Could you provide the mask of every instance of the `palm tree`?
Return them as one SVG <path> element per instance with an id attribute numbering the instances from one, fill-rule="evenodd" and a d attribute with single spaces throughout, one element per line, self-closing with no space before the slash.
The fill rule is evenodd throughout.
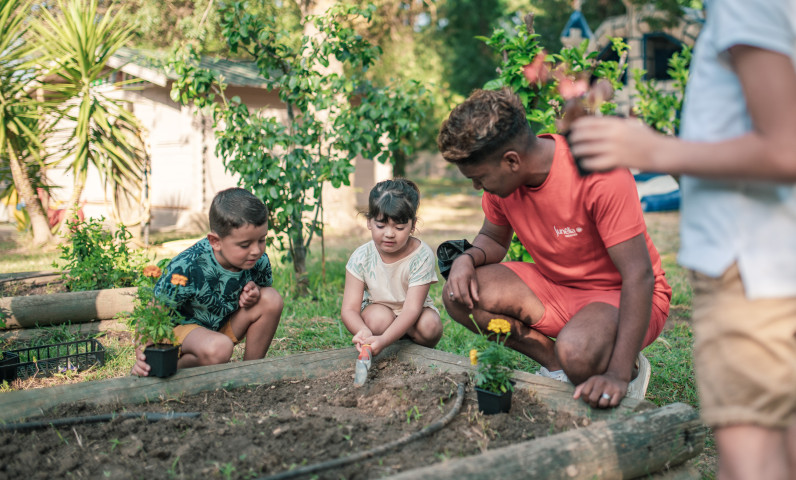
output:
<path id="1" fill-rule="evenodd" d="M 122 25 L 113 8 L 108 8 L 101 17 L 97 15 L 97 0 L 57 0 L 58 15 L 44 9 L 36 29 L 41 39 L 43 52 L 54 63 L 53 80 L 47 82 L 46 89 L 63 103 L 63 115 L 73 126 L 68 136 L 70 140 L 64 157 L 74 178 L 74 187 L 69 207 L 76 212 L 91 165 L 95 167 L 115 206 L 118 199 L 126 195 L 138 196 L 141 190 L 145 153 L 145 146 L 139 121 L 119 100 L 106 95 L 108 88 L 99 85 L 108 77 L 106 65 L 111 56 L 132 37 L 132 27 Z M 115 83 L 111 87 L 118 87 L 123 83 Z"/>
<path id="2" fill-rule="evenodd" d="M 23 205 L 30 220 L 33 236 L 33 245 L 38 246 L 51 242 L 53 238 L 48 221 L 35 190 L 44 179 L 35 177 L 39 167 L 43 167 L 41 126 L 39 122 L 42 104 L 34 99 L 26 92 L 26 88 L 38 70 L 30 59 L 35 47 L 24 38 L 26 16 L 30 9 L 31 1 L 0 0 L 0 166 L 11 174 L 15 191 L 6 191 L 7 196 L 17 198 L 17 205 Z"/>

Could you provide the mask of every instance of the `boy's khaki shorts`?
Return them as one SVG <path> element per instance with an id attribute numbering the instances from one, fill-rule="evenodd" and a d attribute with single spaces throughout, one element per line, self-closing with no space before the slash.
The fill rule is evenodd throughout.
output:
<path id="1" fill-rule="evenodd" d="M 197 324 L 184 324 L 176 326 L 173 330 L 176 338 L 176 344 L 182 345 L 185 339 L 189 333 L 197 328 L 207 328 Z M 233 341 L 233 343 L 237 345 L 240 341 L 233 332 L 229 321 L 226 321 L 217 332 L 224 334 Z M 182 355 L 181 348 L 179 355 Z"/>
<path id="2" fill-rule="evenodd" d="M 703 419 L 707 425 L 718 427 L 736 424 L 752 424 L 770 428 L 783 428 L 796 424 L 796 297 L 787 298 L 750 300 L 746 298 L 737 265 L 733 265 L 719 278 L 713 278 L 691 271 L 691 282 L 694 292 L 693 303 L 695 368 Z"/>

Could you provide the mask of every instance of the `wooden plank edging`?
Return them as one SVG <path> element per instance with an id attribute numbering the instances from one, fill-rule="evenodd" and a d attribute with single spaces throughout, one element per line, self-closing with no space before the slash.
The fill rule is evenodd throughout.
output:
<path id="1" fill-rule="evenodd" d="M 5 321 L 8 329 L 21 328 L 32 328 L 38 326 L 58 325 L 64 323 L 80 323 L 112 319 L 119 313 L 132 311 L 137 291 L 137 287 L 74 292 L 55 293 L 46 295 L 39 295 L 8 297 L 0 297 L 0 309 L 6 316 Z"/>
<path id="2" fill-rule="evenodd" d="M 233 388 L 250 384 L 262 384 L 285 378 L 297 379 L 318 377 L 337 370 L 352 368 L 357 355 L 356 350 L 351 348 L 293 354 L 285 357 L 275 357 L 179 370 L 175 375 L 166 379 L 130 376 L 37 389 L 15 391 L 0 394 L 0 421 L 8 422 L 38 415 L 62 403 L 84 402 L 98 404 L 121 403 L 138 403 L 156 400 L 161 397 L 173 397 L 222 388 Z M 573 389 L 571 385 L 524 372 L 516 371 L 517 388 L 532 388 L 541 400 L 552 408 L 596 420 L 617 418 L 655 407 L 649 402 L 625 399 L 616 410 L 593 410 L 581 401 L 571 399 Z M 473 370 L 468 358 L 420 346 L 403 339 L 389 347 L 373 361 L 391 357 L 429 368 L 456 373 Z"/>

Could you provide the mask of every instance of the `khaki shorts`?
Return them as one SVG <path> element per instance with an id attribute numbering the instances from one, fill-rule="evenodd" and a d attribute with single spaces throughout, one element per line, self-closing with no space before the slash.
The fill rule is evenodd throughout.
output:
<path id="1" fill-rule="evenodd" d="M 183 324 L 177 326 L 173 329 L 176 339 L 176 344 L 181 345 L 189 333 L 197 328 L 207 328 L 197 324 Z M 240 341 L 233 332 L 229 320 L 222 325 L 218 332 L 223 334 L 229 338 L 237 345 Z M 181 349 L 179 355 L 182 355 Z"/>
<path id="2" fill-rule="evenodd" d="M 737 265 L 733 265 L 719 278 L 713 278 L 691 271 L 691 283 L 694 291 L 693 310 L 695 343 L 694 347 L 695 367 L 703 419 L 707 425 L 718 427 L 736 424 L 751 424 L 771 428 L 780 428 L 796 425 L 796 297 L 787 298 L 750 300 L 746 298 Z"/>

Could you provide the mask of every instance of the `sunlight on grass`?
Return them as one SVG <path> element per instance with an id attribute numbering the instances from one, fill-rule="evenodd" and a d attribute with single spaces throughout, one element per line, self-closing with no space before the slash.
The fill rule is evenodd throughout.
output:
<path id="1" fill-rule="evenodd" d="M 2 262 L 0 262 L 0 273 L 9 273 L 26 272 L 44 270 L 53 270 L 52 263 L 58 258 L 59 254 L 54 248 L 50 251 L 40 249 L 32 250 L 24 248 L 24 239 L 21 237 L 19 241 L 4 239 L 0 242 L 0 252 L 2 252 Z"/>
<path id="2" fill-rule="evenodd" d="M 695 382 L 692 361 L 693 338 L 691 329 L 687 324 L 681 323 L 664 333 L 644 351 L 651 365 L 651 378 L 646 398 L 659 406 L 676 402 L 682 402 L 698 408 L 699 402 Z"/>

